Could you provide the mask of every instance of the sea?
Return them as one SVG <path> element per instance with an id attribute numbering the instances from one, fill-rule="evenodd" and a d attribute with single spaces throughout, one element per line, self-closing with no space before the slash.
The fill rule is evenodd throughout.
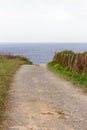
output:
<path id="1" fill-rule="evenodd" d="M 21 55 L 26 57 L 31 60 L 34 64 L 45 64 L 52 60 L 54 56 L 55 52 L 59 52 L 65 50 L 71 50 L 75 52 L 87 52 L 87 44 L 85 43 L 86 44 L 80 43 L 10 43 L 6 44 L 8 43 L 4 44 L 6 43 L 2 44 L 0 42 L 0 54 L 6 54 Z"/>

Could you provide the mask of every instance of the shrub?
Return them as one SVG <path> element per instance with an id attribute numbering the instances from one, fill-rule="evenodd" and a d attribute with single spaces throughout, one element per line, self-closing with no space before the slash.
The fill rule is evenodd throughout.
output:
<path id="1" fill-rule="evenodd" d="M 66 50 L 61 52 L 55 53 L 53 60 L 55 62 L 56 62 L 64 67 L 66 67 L 70 70 L 74 72 L 85 73 L 87 72 L 87 52 L 81 53 L 75 53 L 72 51 L 68 51 Z"/>

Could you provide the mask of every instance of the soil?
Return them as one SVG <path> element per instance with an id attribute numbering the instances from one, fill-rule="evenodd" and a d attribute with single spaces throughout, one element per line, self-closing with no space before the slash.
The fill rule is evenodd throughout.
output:
<path id="1" fill-rule="evenodd" d="M 48 70 L 46 65 L 22 65 L 15 75 L 14 76 L 12 84 L 9 91 L 8 103 L 7 108 L 6 115 L 7 117 L 3 125 L 7 127 L 5 128 L 3 129 L 5 130 L 87 130 L 87 95 L 86 95 L 78 88 L 77 88 L 68 81 L 65 80 L 57 76 L 50 71 Z"/>

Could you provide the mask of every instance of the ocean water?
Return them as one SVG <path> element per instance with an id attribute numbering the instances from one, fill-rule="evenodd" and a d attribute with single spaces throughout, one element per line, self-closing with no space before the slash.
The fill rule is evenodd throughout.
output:
<path id="1" fill-rule="evenodd" d="M 6 54 L 9 53 L 17 55 L 22 55 L 26 57 L 32 61 L 33 63 L 38 64 L 49 63 L 47 62 L 51 61 L 56 51 L 57 52 L 64 50 L 72 50 L 76 52 L 82 52 L 87 51 L 87 44 L 80 44 L 82 43 L 78 44 L 80 43 L 76 44 L 74 42 L 74 44 L 72 43 L 68 44 L 64 43 L 60 44 L 55 43 L 57 44 L 47 43 L 48 44 L 44 43 L 46 44 L 41 43 L 40 45 L 40 43 L 38 44 L 34 43 L 36 44 L 33 43 L 33 44 L 28 43 L 30 44 L 22 44 L 24 43 L 20 44 L 22 43 L 18 44 L 20 43 L 16 44 L 18 43 L 14 44 L 13 43 L 11 44 L 0 44 L 0 52 L 1 54 L 4 53 Z"/>

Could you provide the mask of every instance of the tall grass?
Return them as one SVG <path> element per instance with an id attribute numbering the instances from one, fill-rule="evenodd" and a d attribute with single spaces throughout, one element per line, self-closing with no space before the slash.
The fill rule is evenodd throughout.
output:
<path id="1" fill-rule="evenodd" d="M 68 68 L 70 70 L 74 72 L 85 73 L 87 73 L 87 52 L 81 53 L 74 53 L 73 51 L 69 51 L 65 50 L 67 51 L 63 51 L 61 52 L 55 53 L 55 55 L 53 59 L 53 61 L 55 61 L 61 65 Z"/>
<path id="2" fill-rule="evenodd" d="M 78 85 L 82 88 L 87 92 L 87 52 L 81 53 L 75 53 L 72 51 L 68 51 L 66 50 L 61 52 L 55 53 L 55 54 L 52 62 L 48 63 L 48 67 L 54 72 L 57 74 L 61 75 L 61 76 L 66 78 L 74 83 Z"/>

